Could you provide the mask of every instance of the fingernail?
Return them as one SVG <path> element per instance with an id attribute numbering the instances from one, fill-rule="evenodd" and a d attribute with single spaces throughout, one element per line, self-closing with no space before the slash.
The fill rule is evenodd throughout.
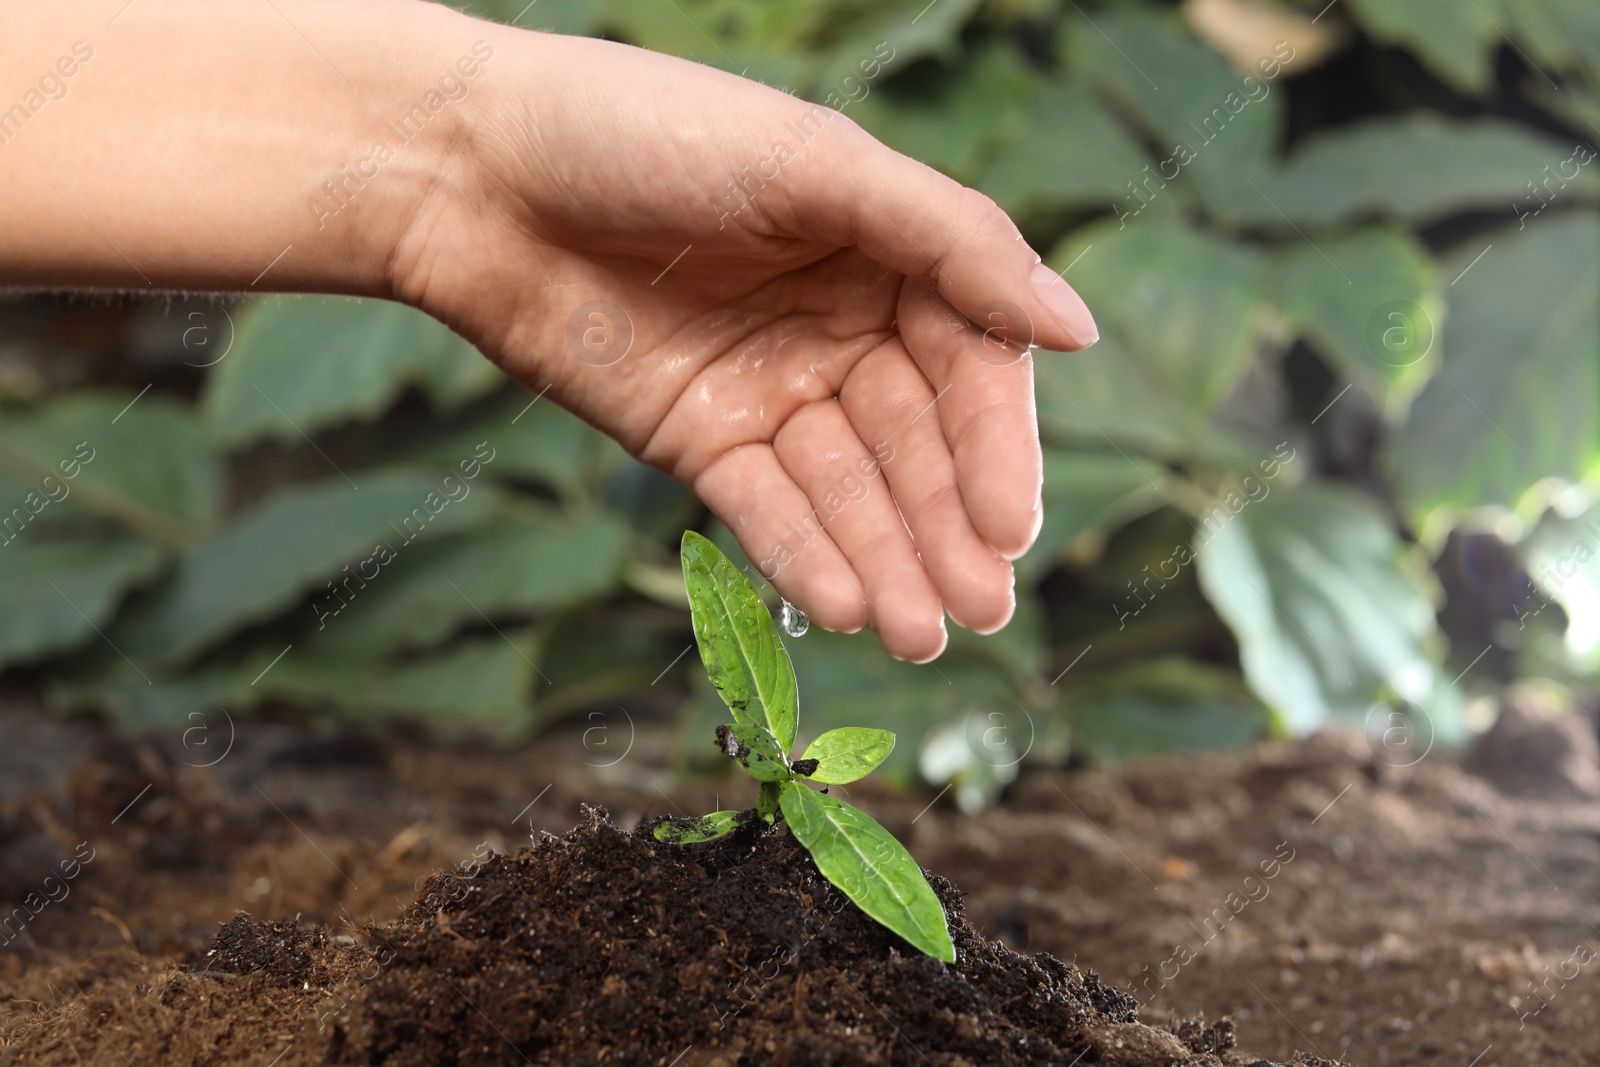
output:
<path id="1" fill-rule="evenodd" d="M 1009 606 L 1001 619 L 992 626 L 985 628 L 972 628 L 974 632 L 982 636 L 987 636 L 996 633 L 1005 628 L 1014 616 L 1016 607 L 1015 580 L 1015 572 L 1013 571 L 1011 577 L 1011 582 L 1009 590 Z"/>
<path id="2" fill-rule="evenodd" d="M 945 627 L 943 614 L 939 619 L 939 639 L 937 645 L 930 654 L 925 650 L 918 650 L 920 658 L 911 658 L 906 661 L 916 665 L 923 665 L 933 662 L 942 654 L 948 645 L 948 633 Z"/>
<path id="3" fill-rule="evenodd" d="M 1013 562 L 1025 555 L 1033 546 L 1041 532 L 1044 519 L 1044 513 L 1042 499 L 1036 499 L 1030 522 L 1030 530 L 1025 540 L 1017 548 L 1007 551 L 995 549 L 996 553 L 1009 562 Z"/>
<path id="4" fill-rule="evenodd" d="M 1042 261 L 1033 270 L 1030 281 L 1040 302 L 1055 318 L 1059 326 L 1081 349 L 1093 345 L 1100 337 L 1092 315 L 1087 306 L 1071 286 Z"/>
<path id="5" fill-rule="evenodd" d="M 1038 537 L 1041 532 L 1045 516 L 1042 498 L 1036 502 L 1027 544 L 1030 550 L 1036 542 Z"/>

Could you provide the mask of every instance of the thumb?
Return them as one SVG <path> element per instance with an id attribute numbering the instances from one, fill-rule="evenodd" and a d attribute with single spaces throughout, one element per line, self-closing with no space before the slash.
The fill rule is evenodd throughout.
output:
<path id="1" fill-rule="evenodd" d="M 1079 350 L 1095 343 L 1099 336 L 1092 314 L 1080 296 L 1029 247 L 1008 215 L 991 198 L 883 145 L 851 121 L 835 113 L 830 125 L 840 128 L 807 176 L 804 202 L 792 205 L 811 231 L 857 247 L 874 260 L 908 275 L 933 278 L 942 297 L 975 323 L 1005 322 L 1009 340 L 1036 343 L 1052 349 Z M 1028 321 L 1019 338 L 1008 323 L 1015 310 L 1005 307 L 997 318 L 995 302 L 1017 306 Z"/>

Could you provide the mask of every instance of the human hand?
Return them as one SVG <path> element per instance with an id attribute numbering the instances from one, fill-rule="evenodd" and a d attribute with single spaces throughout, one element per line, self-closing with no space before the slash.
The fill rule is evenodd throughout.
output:
<path id="1" fill-rule="evenodd" d="M 1067 351 L 1093 344 L 1098 334 L 1083 301 L 1026 246 L 1011 221 L 988 199 L 881 145 L 840 114 L 704 66 L 608 42 L 475 26 L 494 49 L 490 90 L 472 97 L 469 117 L 392 258 L 394 291 L 448 323 L 525 384 L 550 396 L 691 487 L 730 528 L 763 575 L 819 625 L 844 632 L 871 625 L 892 655 L 920 662 L 935 658 L 946 644 L 943 616 L 982 633 L 1003 627 L 1015 608 L 1012 566 L 1040 530 L 1042 470 L 1028 341 Z"/>
<path id="2" fill-rule="evenodd" d="M 50 91 L 0 127 L 0 285 L 331 292 L 404 299 L 438 316 L 507 369 L 691 486 L 726 523 L 778 591 L 830 630 L 872 626 L 895 656 L 927 661 L 944 648 L 943 613 L 979 632 L 1003 626 L 1014 608 L 1011 564 L 1038 534 L 1041 472 L 1027 341 L 1073 350 L 1096 339 L 1091 315 L 989 200 L 880 145 L 840 114 L 713 69 L 613 43 L 519 31 L 411 0 L 278 0 L 268 5 L 217 5 L 203 0 L 83 0 L 79 5 L 17 5 L 6 17 L 6 68 L 24 78 L 45 70 Z"/>

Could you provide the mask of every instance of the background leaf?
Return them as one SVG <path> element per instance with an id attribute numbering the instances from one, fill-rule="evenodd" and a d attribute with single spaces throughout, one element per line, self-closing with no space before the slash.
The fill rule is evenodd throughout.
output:
<path id="1" fill-rule="evenodd" d="M 1497 0 L 1476 0 L 1476 4 L 1463 4 L 1448 0 L 1349 0 L 1365 31 L 1378 41 L 1403 47 L 1413 52 L 1434 71 L 1460 89 L 1476 95 L 1488 86 L 1491 44 L 1499 36 L 1493 17 L 1502 17 Z"/>
<path id="2" fill-rule="evenodd" d="M 1161 486 L 1167 474 L 1160 465 L 1143 457 L 1049 448 L 1044 450 L 1044 480 L 1042 494 L 1045 505 L 1044 523 L 1033 547 L 1016 565 L 1020 581 L 1027 583 L 1036 579 L 1059 561 L 1060 551 L 1080 536 L 1096 531 L 1107 532 L 1167 501 Z"/>
<path id="3" fill-rule="evenodd" d="M 934 92 L 921 91 L 901 97 L 890 90 L 874 91 L 849 110 L 850 116 L 889 146 L 963 180 L 973 181 L 1001 143 L 1022 134 L 1023 110 L 1034 86 L 1028 70 L 1011 47 L 995 43 L 978 51 L 955 75 L 940 80 Z"/>
<path id="4" fill-rule="evenodd" d="M 1246 179 L 1262 184 L 1272 166 L 1271 147 L 1281 123 L 1283 92 L 1257 68 L 1248 80 L 1183 28 L 1174 14 L 1156 14 L 1152 8 L 1126 8 L 1115 13 L 1099 12 L 1091 19 L 1080 10 L 1066 20 L 1070 64 L 1085 74 L 1114 106 L 1131 117 L 1158 150 L 1150 170 L 1126 175 L 1143 191 L 1125 198 L 1129 210 L 1138 210 L 1142 197 L 1160 202 L 1176 197 L 1199 198 L 1212 213 L 1224 218 L 1250 218 L 1259 213 L 1259 196 Z M 1281 60 L 1267 54 L 1262 61 L 1281 65 Z"/>
<path id="5" fill-rule="evenodd" d="M 258 685 L 274 697 L 312 706 L 337 706 L 358 720 L 379 721 L 397 715 L 418 720 L 449 736 L 484 730 L 502 741 L 522 735 L 530 724 L 528 699 L 536 669 L 527 649 L 527 635 L 493 635 L 463 641 L 435 655 L 399 664 L 352 665 L 348 660 L 288 655 L 266 675 Z"/>
<path id="6" fill-rule="evenodd" d="M 397 471 L 363 476 L 364 486 L 358 490 L 340 481 L 284 491 L 217 536 L 182 554 L 173 582 L 123 620 L 116 638 L 129 655 L 181 660 L 211 646 L 246 625 L 268 619 L 315 589 L 331 597 L 324 584 L 348 577 L 341 569 L 371 558 L 380 544 L 398 555 L 407 552 L 407 535 L 419 542 L 480 524 L 496 509 L 483 484 L 455 504 L 444 495 L 439 476 L 419 472 Z M 306 622 L 314 621 L 314 613 L 307 609 Z M 429 500 L 442 504 L 435 514 Z"/>
<path id="7" fill-rule="evenodd" d="M 1014 132 L 1007 143 L 998 150 L 976 184 L 1014 216 L 1024 217 L 1076 207 L 1106 207 L 1128 196 L 1126 182 L 1143 179 L 1143 168 L 1151 162 L 1139 144 L 1101 105 L 1086 82 L 1077 79 L 1047 81 L 1033 97 L 1024 130 Z"/>
<path id="8" fill-rule="evenodd" d="M 1254 348 L 1261 310 L 1261 263 L 1253 250 L 1210 239 L 1171 220 L 1128 224 L 1109 222 L 1082 229 L 1051 254 L 1048 261 L 1058 272 L 1069 268 L 1070 280 L 1097 313 L 1103 339 L 1093 350 L 1071 356 L 1040 354 L 1036 365 L 1041 416 L 1054 431 L 1097 449 L 1124 442 L 1142 450 L 1187 455 L 1213 434 L 1210 416 L 1239 379 Z"/>
<path id="9" fill-rule="evenodd" d="M 1579 482 L 1600 455 L 1600 214 L 1571 212 L 1518 229 L 1503 230 L 1465 246 L 1446 261 L 1444 273 L 1451 276 L 1449 317 L 1442 332 L 1443 361 L 1438 376 L 1417 399 L 1394 451 L 1402 498 L 1416 517 L 1439 505 L 1511 507 L 1532 484 L 1547 477 Z"/>
<path id="10" fill-rule="evenodd" d="M 1293 328 L 1393 414 L 1400 414 L 1436 371 L 1440 357 L 1438 333 L 1443 321 L 1442 281 L 1433 262 L 1417 241 L 1397 230 L 1371 229 L 1336 239 L 1290 245 L 1281 256 L 1281 309 Z M 1384 345 L 1385 330 L 1392 331 L 1397 344 Z"/>
<path id="11" fill-rule="evenodd" d="M 1538 209 L 1540 202 L 1530 184 L 1547 179 L 1546 166 L 1560 179 L 1561 164 L 1573 156 L 1576 143 L 1496 120 L 1458 121 L 1425 114 L 1370 120 L 1324 132 L 1295 152 L 1269 186 L 1272 205 L 1303 227 L 1325 227 L 1374 215 L 1422 225 L 1470 209 L 1494 210 L 1514 219 L 1518 210 Z M 1564 171 L 1577 174 L 1563 188 L 1560 180 L 1551 186 L 1567 204 L 1592 203 L 1600 193 L 1600 168 L 1575 162 Z M 1276 211 L 1265 210 L 1259 218 L 1265 225 L 1291 230 Z"/>
<path id="12" fill-rule="evenodd" d="M 1390 525 L 1370 503 L 1350 491 L 1328 487 L 1282 491 L 1244 506 L 1232 520 L 1197 537 L 1195 549 L 1200 586 L 1237 637 L 1245 680 L 1288 730 L 1301 734 L 1331 717 L 1361 723 L 1374 703 L 1390 693 L 1431 713 L 1439 681 L 1427 645 L 1435 636 L 1434 608 L 1401 558 L 1403 551 Z"/>
<path id="13" fill-rule="evenodd" d="M 559 608 L 598 596 L 612 589 L 625 557 L 626 533 L 620 522 L 605 514 L 566 515 L 548 508 L 529 508 L 516 515 L 493 521 L 460 535 L 415 547 L 343 608 L 328 616 L 307 646 L 330 656 L 370 659 L 439 643 L 465 625 Z"/>
<path id="14" fill-rule="evenodd" d="M 487 469 L 497 480 L 543 483 L 568 498 L 581 498 L 603 477 L 617 471 L 637 468 L 618 444 L 546 398 L 518 388 L 476 410 L 464 423 L 449 425 L 426 438 L 405 443 L 399 455 L 405 460 L 454 467 L 462 460 L 473 456 L 482 442 L 494 449 L 494 459 Z"/>
<path id="15" fill-rule="evenodd" d="M 0 666 L 33 660 L 45 654 L 63 651 L 98 637 L 96 628 L 107 626 L 127 589 L 156 575 L 171 554 L 157 545 L 117 533 L 67 542 L 36 544 L 23 540 L 0 547 L 0 603 L 6 607 L 0 614 Z"/>
<path id="16" fill-rule="evenodd" d="M 1145 662 L 1116 671 L 1101 673 L 1087 686 L 1067 697 L 1071 721 L 1080 740 L 1096 761 L 1114 762 L 1178 751 L 1234 747 L 1261 735 L 1267 723 L 1267 712 L 1241 683 L 1235 672 L 1202 665 L 1184 658 L 1174 657 Z"/>
<path id="17" fill-rule="evenodd" d="M 207 430 L 219 442 L 231 448 L 263 439 L 297 442 L 305 435 L 350 420 L 371 420 L 387 408 L 408 385 L 420 386 L 439 407 L 450 408 L 488 391 L 504 380 L 498 370 L 449 329 L 423 312 L 392 302 L 319 297 L 287 298 L 256 304 L 239 319 L 235 346 L 208 379 L 204 405 Z"/>
<path id="18" fill-rule="evenodd" d="M 1600 502 L 1568 516 L 1556 511 L 1547 512 L 1527 538 L 1524 548 L 1529 573 L 1541 592 L 1560 604 L 1567 616 L 1566 645 L 1578 670 L 1593 670 L 1600 662 Z M 1527 611 L 1537 608 L 1539 601 L 1529 602 Z"/>
<path id="19" fill-rule="evenodd" d="M 67 397 L 31 411 L 7 415 L 0 423 L 0 464 L 35 489 L 46 475 L 61 481 L 64 471 L 76 469 L 76 476 L 66 482 L 65 502 L 115 521 L 132 531 L 171 544 L 183 544 L 215 517 L 220 495 L 220 468 L 208 452 L 189 411 L 170 397 L 129 394 L 88 393 Z"/>

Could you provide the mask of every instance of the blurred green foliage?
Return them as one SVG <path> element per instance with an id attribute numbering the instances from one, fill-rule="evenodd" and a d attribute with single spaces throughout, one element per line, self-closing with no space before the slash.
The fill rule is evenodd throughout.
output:
<path id="1" fill-rule="evenodd" d="M 985 804 L 1026 759 L 1114 758 L 1298 732 L 1401 705 L 1445 740 L 1462 736 L 1462 694 L 1506 680 L 1475 664 L 1480 649 L 1441 631 L 1436 563 L 1459 538 L 1492 536 L 1528 573 L 1512 598 L 1477 604 L 1512 663 L 1580 678 L 1600 650 L 1600 175 L 1590 132 L 1600 120 L 1600 8 L 1590 0 L 1410 0 L 1288 1 L 728 0 L 480 0 L 467 9 L 532 28 L 602 34 L 733 70 L 842 109 L 886 142 L 990 193 L 1095 309 L 1104 339 L 1088 354 L 1037 353 L 1038 400 L 1046 443 L 1046 527 L 1020 568 L 1017 621 L 993 638 L 955 632 L 948 656 L 925 668 L 890 661 L 870 637 L 812 633 L 790 645 L 808 686 L 807 729 L 871 722 L 901 735 L 889 774 L 953 782 L 965 807 Z M 65 393 L 8 402 L 1 425 L 0 666 L 39 681 L 61 707 L 93 707 L 133 722 L 183 721 L 191 712 L 286 703 L 333 716 L 418 718 L 441 730 L 515 734 L 592 707 L 687 692 L 685 757 L 693 764 L 718 717 L 682 653 L 691 638 L 672 550 L 684 525 L 699 525 L 746 562 L 690 495 L 547 401 L 534 402 L 440 325 L 399 305 L 308 298 L 258 300 L 231 313 L 232 347 L 205 372 L 200 391 Z M 887 41 L 895 58 L 869 86 L 857 66 Z"/>

